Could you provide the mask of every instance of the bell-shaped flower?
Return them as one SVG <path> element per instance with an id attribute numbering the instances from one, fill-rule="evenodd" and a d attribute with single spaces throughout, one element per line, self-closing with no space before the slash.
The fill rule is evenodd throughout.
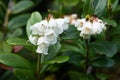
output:
<path id="1" fill-rule="evenodd" d="M 33 45 L 37 45 L 38 37 L 39 36 L 35 36 L 31 35 L 29 36 L 29 40 Z"/>
<path id="2" fill-rule="evenodd" d="M 36 51 L 38 53 L 47 55 L 48 53 L 49 42 L 48 42 L 44 36 L 39 38 L 37 43 L 38 47 Z"/>
<path id="3" fill-rule="evenodd" d="M 37 23 L 30 27 L 30 30 L 32 30 L 32 34 L 35 35 L 44 35 L 44 32 L 48 26 L 48 24 L 46 20 L 44 20 L 42 21 Z"/>
<path id="4" fill-rule="evenodd" d="M 55 30 L 49 29 L 47 31 L 46 29 L 45 36 L 46 40 L 50 43 L 48 44 L 53 44 L 57 43 L 57 39 L 58 35 L 53 31 Z"/>
<path id="5" fill-rule="evenodd" d="M 38 53 L 47 55 L 48 53 L 48 49 L 49 45 L 44 43 L 40 43 L 42 44 L 38 45 L 36 52 Z"/>
<path id="6" fill-rule="evenodd" d="M 59 18 L 60 19 L 56 19 L 57 25 L 59 27 L 64 30 L 67 30 L 69 26 L 65 19 Z"/>

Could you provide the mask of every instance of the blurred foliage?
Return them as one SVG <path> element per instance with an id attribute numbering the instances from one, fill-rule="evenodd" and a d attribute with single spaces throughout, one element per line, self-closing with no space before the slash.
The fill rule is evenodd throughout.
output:
<path id="1" fill-rule="evenodd" d="M 90 52 L 91 53 L 89 56 L 90 66 L 92 70 L 91 74 L 87 75 L 82 71 L 84 71 L 85 61 L 85 42 L 80 39 L 79 38 L 79 33 L 74 27 L 70 26 L 70 28 L 60 35 L 62 41 L 61 43 L 63 44 L 57 43 L 57 44 L 50 47 L 48 56 L 44 56 L 44 60 L 46 63 L 43 67 L 41 71 L 41 75 L 44 71 L 45 75 L 45 80 L 106 80 L 110 80 L 111 76 L 107 75 L 108 73 L 102 68 L 108 68 L 106 69 L 110 70 L 117 64 L 119 64 L 120 58 L 120 16 L 119 18 L 120 10 L 120 4 L 119 0 L 0 0 L 0 62 L 4 64 L 0 64 L 1 69 L 0 70 L 0 80 L 35 80 L 33 73 L 35 73 L 36 69 L 36 54 L 34 54 L 35 50 L 35 46 L 31 45 L 27 40 L 27 35 L 31 34 L 28 30 L 26 34 L 26 22 L 27 24 L 27 28 L 40 20 L 45 18 L 45 17 L 48 13 L 52 14 L 56 17 L 63 17 L 64 15 L 68 15 L 74 13 L 78 14 L 78 18 L 82 18 L 89 14 L 90 15 L 95 15 L 100 18 L 107 23 L 107 31 L 100 35 L 98 36 L 100 37 L 93 36 L 91 42 L 90 47 L 91 45 Z M 18 52 L 14 52 L 15 46 L 25 46 Z M 13 72 L 5 67 L 3 68 L 1 65 L 5 64 L 14 68 Z M 31 13 L 35 11 L 39 11 L 42 15 L 42 16 L 37 12 L 36 12 L 31 15 Z M 58 63 L 62 63 L 63 64 L 58 64 Z M 115 80 L 119 80 L 120 78 L 119 79 L 115 79 Z M 73 34 L 70 33 L 72 32 Z M 24 39 L 19 39 L 22 38 Z M 17 54 L 12 54 L 15 53 Z"/>

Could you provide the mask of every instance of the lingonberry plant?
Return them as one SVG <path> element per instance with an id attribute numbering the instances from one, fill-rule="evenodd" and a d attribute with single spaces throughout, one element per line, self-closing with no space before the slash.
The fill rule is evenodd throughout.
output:
<path id="1" fill-rule="evenodd" d="M 66 0 L 62 0 L 61 2 L 62 6 L 57 10 L 57 7 L 55 7 L 57 11 L 50 10 L 48 16 L 42 15 L 37 11 L 36 11 L 32 13 L 27 17 L 26 28 L 24 28 L 26 31 L 27 36 L 26 34 L 27 39 L 19 38 L 7 38 L 7 43 L 10 45 L 5 44 L 9 50 L 7 51 L 0 51 L 3 54 L 0 54 L 0 62 L 5 65 L 9 67 L 13 72 L 14 76 L 19 80 L 107 80 L 109 79 L 109 75 L 107 75 L 104 71 L 104 69 L 109 69 L 115 65 L 119 60 L 117 54 L 118 56 L 119 50 L 119 33 L 120 35 L 119 28 L 119 20 L 116 16 L 119 12 L 117 11 L 120 11 L 120 7 L 118 4 L 118 0 L 114 1 L 115 0 L 74 0 L 72 3 Z M 13 54 L 19 51 L 14 48 L 12 48 L 16 50 L 12 50 L 11 46 L 15 47 L 19 46 L 21 48 L 17 48 L 19 49 L 24 48 L 21 52 L 20 56 L 17 54 Z M 5 27 L 4 33 L 5 37 L 3 37 L 5 40 L 7 34 L 6 29 L 7 31 L 7 26 L 3 26 Z M 56 1 L 58 0 L 55 1 L 56 4 L 60 4 L 60 0 Z M 27 0 L 26 3 L 31 3 L 32 6 L 32 1 Z M 15 12 L 13 13 L 19 13 L 19 9 L 17 12 L 13 11 Z M 81 5 L 80 7 L 75 7 L 75 5 L 78 6 Z M 50 76 L 48 75 L 52 75 L 52 77 Z M 23 4 L 24 0 L 22 3 Z"/>

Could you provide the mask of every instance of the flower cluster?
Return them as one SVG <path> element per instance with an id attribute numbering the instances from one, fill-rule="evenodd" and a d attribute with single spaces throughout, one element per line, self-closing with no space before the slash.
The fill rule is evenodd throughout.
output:
<path id="1" fill-rule="evenodd" d="M 90 17 L 92 16 L 87 15 L 86 18 L 80 19 L 73 18 L 72 20 L 72 22 L 70 18 L 69 21 L 73 23 L 70 23 L 75 26 L 76 27 L 78 28 L 76 29 L 80 31 L 80 36 L 84 38 L 82 39 L 87 39 L 92 35 L 99 34 L 104 30 L 106 30 L 105 23 L 101 20 L 94 16 Z"/>
<path id="2" fill-rule="evenodd" d="M 33 44 L 38 46 L 36 51 L 37 53 L 41 53 L 47 55 L 48 53 L 48 48 L 49 46 L 57 43 L 57 39 L 59 35 L 60 34 L 65 30 L 69 29 L 68 28 L 68 23 L 66 22 L 67 21 L 61 18 L 55 19 L 51 16 L 53 15 L 49 15 L 48 19 L 43 20 L 37 23 L 32 26 L 30 26 L 30 31 L 31 29 L 32 33 L 29 37 L 30 42 Z"/>
<path id="3" fill-rule="evenodd" d="M 68 29 L 68 24 L 73 25 L 77 28 L 78 31 L 80 31 L 80 35 L 83 39 L 87 39 L 90 38 L 91 35 L 99 34 L 104 30 L 106 29 L 105 25 L 102 20 L 101 20 L 94 16 L 90 17 L 92 16 L 86 16 L 86 18 L 80 19 L 77 18 L 77 14 L 71 14 L 73 15 L 64 16 L 64 18 L 62 18 L 54 19 L 52 15 L 48 15 L 50 16 L 48 18 L 37 23 L 32 26 L 30 26 L 30 31 L 31 29 L 32 33 L 29 37 L 30 42 L 33 44 L 38 46 L 36 52 L 39 53 L 46 54 L 44 55 L 48 54 L 48 48 L 49 46 L 57 43 L 57 41 L 59 34 L 63 33 L 63 31 Z"/>

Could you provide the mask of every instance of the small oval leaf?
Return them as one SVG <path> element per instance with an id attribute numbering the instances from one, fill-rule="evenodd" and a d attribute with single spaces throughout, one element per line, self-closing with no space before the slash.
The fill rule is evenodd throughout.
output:
<path id="1" fill-rule="evenodd" d="M 28 70 L 24 69 L 15 68 L 14 71 L 13 71 L 15 76 L 20 80 L 35 80 L 34 74 L 33 74 L 32 70 Z"/>
<path id="2" fill-rule="evenodd" d="M 10 66 L 14 68 L 28 69 L 32 69 L 31 66 L 32 65 L 28 62 L 30 61 L 28 61 L 22 57 L 16 54 L 11 53 L 9 54 L 0 54 L 0 62 L 8 66 Z"/>
<path id="3" fill-rule="evenodd" d="M 15 14 L 19 13 L 25 10 L 26 10 L 34 5 L 34 3 L 30 0 L 23 0 L 21 1 L 14 6 L 13 8 L 13 12 L 11 13 Z"/>
<path id="4" fill-rule="evenodd" d="M 45 62 L 49 64 L 59 63 L 63 63 L 69 60 L 69 56 L 65 55 L 63 56 L 58 56 L 48 61 Z"/>

